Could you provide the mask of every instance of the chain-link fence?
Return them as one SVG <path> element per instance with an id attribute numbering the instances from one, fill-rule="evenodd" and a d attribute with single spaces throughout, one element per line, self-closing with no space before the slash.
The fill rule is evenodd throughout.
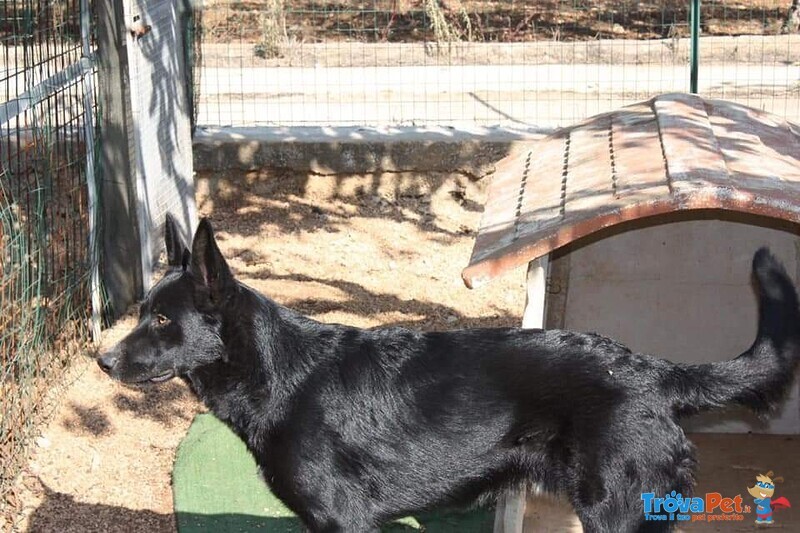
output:
<path id="1" fill-rule="evenodd" d="M 23 450 L 43 412 L 53 386 L 59 383 L 71 357 L 85 349 L 91 337 L 92 298 L 98 296 L 93 235 L 94 188 L 93 184 L 96 112 L 88 0 L 0 0 L 0 205 L 0 511 L 16 503 L 10 487 L 24 457 Z"/>
<path id="2" fill-rule="evenodd" d="M 690 0 L 664 0 L 655 2 L 562 0 L 532 2 L 523 0 L 368 0 L 361 1 L 255 0 L 248 2 L 204 0 L 195 7 L 197 39 L 195 99 L 198 125 L 467 125 L 539 126 L 566 125 L 585 117 L 669 91 L 690 90 Z M 800 117 L 798 74 L 800 43 L 792 0 L 702 1 L 700 11 L 699 92 L 705 96 L 731 99 L 796 119 Z"/>

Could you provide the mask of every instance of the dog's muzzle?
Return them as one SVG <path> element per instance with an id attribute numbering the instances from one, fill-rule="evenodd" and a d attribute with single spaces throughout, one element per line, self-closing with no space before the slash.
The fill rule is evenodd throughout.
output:
<path id="1" fill-rule="evenodd" d="M 100 367 L 105 373 L 109 374 L 113 369 L 119 360 L 119 355 L 114 352 L 108 352 L 97 359 L 97 362 Z"/>

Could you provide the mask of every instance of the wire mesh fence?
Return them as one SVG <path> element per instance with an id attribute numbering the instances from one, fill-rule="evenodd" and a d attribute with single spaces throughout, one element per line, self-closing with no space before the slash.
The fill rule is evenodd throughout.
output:
<path id="1" fill-rule="evenodd" d="M 88 0 L 0 0 L 0 160 L 0 512 L 16 503 L 10 487 L 24 457 L 23 450 L 43 412 L 53 386 L 58 384 L 72 356 L 86 348 L 90 335 L 92 276 L 95 254 L 90 246 L 92 191 L 91 179 L 96 118 Z"/>
<path id="2" fill-rule="evenodd" d="M 569 124 L 581 118 L 670 91 L 688 91 L 690 46 L 689 0 L 664 0 L 656 2 L 565 0 L 530 2 L 522 0 L 364 0 L 360 1 L 206 0 L 196 6 L 195 101 L 198 125 L 461 125 L 548 126 Z M 800 118 L 800 89 L 797 72 L 800 61 L 800 40 L 791 0 L 702 1 L 699 92 L 705 96 L 731 99 L 796 119 Z"/>

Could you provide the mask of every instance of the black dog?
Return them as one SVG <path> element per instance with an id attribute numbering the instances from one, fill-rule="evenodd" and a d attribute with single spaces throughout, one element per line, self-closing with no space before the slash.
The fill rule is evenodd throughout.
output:
<path id="1" fill-rule="evenodd" d="M 693 448 L 678 424 L 680 417 L 737 403 L 764 412 L 780 400 L 792 381 L 800 349 L 800 320 L 797 293 L 780 263 L 764 248 L 754 254 L 753 273 L 759 299 L 758 335 L 751 348 L 733 360 L 711 364 L 681 365 L 634 353 L 622 345 L 601 336 L 554 330 L 491 329 L 422 333 L 399 328 L 362 329 L 318 323 L 281 306 L 235 280 L 219 250 L 207 219 L 200 222 L 190 252 L 179 242 L 173 221 L 168 220 L 166 241 L 171 271 L 152 289 L 142 305 L 139 325 L 98 363 L 114 379 L 132 383 L 161 382 L 176 376 L 185 378 L 208 407 L 246 442 L 273 491 L 314 531 L 373 531 L 390 519 L 437 507 L 465 505 L 523 483 L 537 483 L 547 491 L 568 496 L 586 531 L 624 531 L 669 529 L 663 522 L 644 522 L 642 492 L 690 494 L 695 464 Z"/>

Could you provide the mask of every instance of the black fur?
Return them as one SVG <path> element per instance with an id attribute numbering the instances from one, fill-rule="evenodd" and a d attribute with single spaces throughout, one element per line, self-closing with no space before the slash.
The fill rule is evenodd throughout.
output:
<path id="1" fill-rule="evenodd" d="M 188 380 L 203 402 L 247 443 L 272 490 L 314 531 L 371 531 L 392 518 L 431 508 L 466 505 L 520 483 L 534 483 L 570 499 L 586 531 L 618 532 L 666 528 L 663 523 L 643 522 L 642 492 L 690 494 L 695 464 L 693 448 L 678 424 L 680 417 L 736 403 L 763 412 L 780 400 L 791 383 L 800 351 L 797 295 L 781 264 L 764 248 L 753 259 L 753 274 L 759 297 L 759 333 L 751 348 L 732 361 L 686 366 L 631 352 L 623 345 L 597 335 L 555 330 L 490 329 L 424 333 L 398 328 L 362 329 L 313 321 L 279 305 L 235 280 L 217 246 L 208 220 L 200 221 L 189 257 L 169 219 L 166 241 L 172 269 L 152 290 L 141 307 L 140 322 L 132 332 L 98 362 L 113 378 L 128 382 L 163 381 L 177 375 Z"/>

